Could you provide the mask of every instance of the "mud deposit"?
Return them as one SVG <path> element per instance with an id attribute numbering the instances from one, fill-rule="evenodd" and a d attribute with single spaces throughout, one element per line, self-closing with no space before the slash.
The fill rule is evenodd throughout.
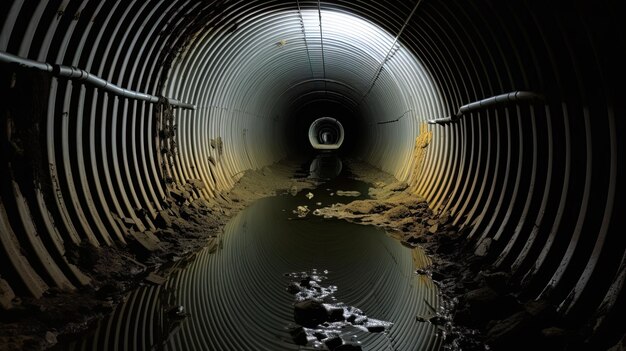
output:
<path id="1" fill-rule="evenodd" d="M 344 350 L 425 350 L 440 348 L 441 339 L 436 326 L 426 320 L 439 308 L 437 288 L 427 276 L 415 274 L 416 269 L 425 267 L 429 262 L 419 249 L 406 247 L 380 229 L 312 215 L 318 208 L 340 201 L 364 200 L 370 185 L 363 182 L 340 178 L 322 184 L 314 189 L 297 190 L 287 189 L 275 196 L 259 200 L 235 216 L 226 226 L 219 240 L 192 259 L 180 262 L 170 270 L 169 278 L 160 285 L 147 285 L 135 291 L 106 318 L 100 321 L 95 331 L 79 340 L 59 345 L 58 350 L 303 350 L 309 349 Z M 357 197 L 339 197 L 336 190 L 360 192 Z M 297 211 L 298 206 L 306 206 L 312 212 L 299 217 Z M 319 316 L 312 319 L 308 313 Z"/>

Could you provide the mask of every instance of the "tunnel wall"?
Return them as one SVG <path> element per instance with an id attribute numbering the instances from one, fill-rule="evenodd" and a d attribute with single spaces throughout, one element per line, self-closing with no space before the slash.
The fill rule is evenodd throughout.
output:
<path id="1" fill-rule="evenodd" d="M 3 118 L 2 183 L 0 187 L 1 276 L 4 284 L 20 295 L 41 296 L 50 286 L 71 290 L 90 282 L 65 256 L 67 248 L 86 242 L 96 245 L 123 245 L 133 232 L 153 232 L 158 212 L 164 210 L 164 201 L 187 182 L 196 178 L 208 186 L 192 195 L 209 198 L 232 186 L 245 169 L 258 168 L 283 158 L 288 148 L 279 136 L 290 106 L 328 99 L 344 104 L 361 116 L 366 127 L 361 158 L 411 184 L 411 190 L 426 198 L 436 211 L 450 211 L 473 245 L 487 247 L 493 267 L 510 271 L 526 298 L 547 297 L 572 317 L 594 316 L 591 322 L 600 336 L 618 336 L 615 325 L 624 311 L 624 283 L 626 276 L 626 241 L 621 236 L 624 168 L 623 118 L 624 32 L 618 28 L 617 9 L 610 3 L 560 6 L 531 1 L 323 1 L 278 2 L 266 1 L 15 1 L 3 2 L 0 50 L 34 60 L 80 67 L 120 86 L 196 104 L 195 111 L 119 98 L 82 84 L 9 66 L 2 70 Z M 314 33 L 316 10 L 328 17 L 332 13 L 350 14 L 382 27 L 391 39 L 350 43 L 341 30 L 325 28 L 326 39 Z M 423 126 L 427 119 L 450 116 L 460 105 L 517 89 L 543 94 L 546 103 L 510 105 L 474 112 L 447 126 Z"/>

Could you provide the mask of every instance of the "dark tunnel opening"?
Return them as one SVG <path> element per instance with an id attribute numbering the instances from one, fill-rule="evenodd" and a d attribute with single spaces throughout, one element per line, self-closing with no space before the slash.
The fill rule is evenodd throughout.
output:
<path id="1" fill-rule="evenodd" d="M 146 306 L 168 305 L 185 293 L 171 289 L 177 284 L 205 290 L 184 279 L 206 269 L 218 280 L 231 264 L 205 255 L 153 289 L 133 290 L 151 271 L 184 265 L 173 261 L 199 249 L 229 252 L 221 238 L 243 252 L 251 246 L 237 240 L 249 234 L 247 221 L 271 238 L 272 246 L 249 236 L 263 251 L 293 254 L 282 244 L 290 238 L 264 229 L 272 215 L 255 202 L 294 207 L 282 212 L 314 228 L 336 201 L 346 220 L 367 223 L 387 215 L 381 226 L 407 247 L 426 250 L 413 268 L 429 277 L 427 303 L 434 303 L 435 316 L 419 312 L 410 328 L 392 327 L 389 342 L 402 350 L 423 331 L 423 349 L 468 348 L 457 336 L 476 328 L 477 339 L 495 349 L 533 348 L 619 350 L 625 347 L 626 241 L 624 237 L 624 115 L 626 40 L 618 1 L 580 1 L 568 4 L 537 1 L 447 0 L 378 1 L 344 0 L 245 1 L 241 0 L 131 2 L 100 0 L 34 1 L 11 0 L 0 3 L 0 293 L 0 350 L 21 349 L 31 337 L 41 350 L 75 336 L 55 314 L 81 322 L 101 309 L 123 317 L 144 315 Z M 309 139 L 310 125 L 323 116 L 338 119 L 346 136 L 338 150 L 315 150 Z M 399 263 L 412 259 L 395 244 L 381 239 Z M 184 349 L 187 345 L 177 337 L 164 333 L 166 349 Z M 317 134 L 321 145 L 338 141 L 335 128 Z M 291 192 L 307 204 L 265 199 Z M 382 259 L 369 239 L 359 243 L 361 250 Z M 385 271 L 369 283 L 376 285 L 402 271 Z M 12 328 L 29 324 L 37 325 L 16 339 Z M 320 226 L 330 243 L 335 238 L 332 224 Z M 82 310 L 72 312 L 66 301 L 81 298 Z M 136 349 L 155 344 L 156 337 L 136 343 Z M 337 225 L 338 231 L 358 232 L 357 227 Z M 325 338 L 320 348 L 336 349 Z M 275 222 L 294 232 L 291 222 Z M 368 290 L 349 278 L 344 283 Z M 131 298 L 113 309 L 127 292 Z M 183 322 L 179 334 L 192 333 Z M 210 339 L 210 331 L 193 337 Z M 353 251 L 343 256 L 359 259 Z"/>
<path id="2" fill-rule="evenodd" d="M 338 102 L 326 101 L 316 101 L 303 105 L 296 106 L 293 112 L 289 112 L 290 117 L 284 128 L 284 132 L 287 148 L 291 154 L 287 157 L 300 158 L 310 158 L 321 152 L 311 146 L 308 135 L 311 124 L 316 120 L 322 117 L 329 117 L 337 119 L 341 124 L 345 131 L 345 138 L 341 147 L 337 150 L 331 152 L 346 158 L 356 157 L 365 146 L 366 141 L 365 138 L 362 118 L 357 114 Z"/>

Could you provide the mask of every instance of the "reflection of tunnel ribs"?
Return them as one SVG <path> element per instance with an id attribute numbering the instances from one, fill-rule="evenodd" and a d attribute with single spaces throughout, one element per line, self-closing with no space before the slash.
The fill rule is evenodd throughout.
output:
<path id="1" fill-rule="evenodd" d="M 158 331 L 152 343 L 151 351 L 161 351 L 166 350 L 168 340 L 179 330 L 184 319 L 176 316 L 175 311 L 178 307 L 175 294 L 175 290 L 167 285 L 163 285 L 160 290 L 158 296 L 158 301 L 160 305 L 158 312 L 156 327 Z"/>

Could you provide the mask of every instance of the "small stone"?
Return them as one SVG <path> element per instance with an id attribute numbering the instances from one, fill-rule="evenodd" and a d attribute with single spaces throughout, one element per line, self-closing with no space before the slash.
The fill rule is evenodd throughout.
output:
<path id="1" fill-rule="evenodd" d="M 467 303 L 472 304 L 479 304 L 486 307 L 487 305 L 492 303 L 498 299 L 500 295 L 492 289 L 488 287 L 481 287 L 483 288 L 476 289 L 469 292 L 464 295 L 463 298 Z"/>
<path id="2" fill-rule="evenodd" d="M 175 306 L 168 310 L 168 315 L 173 318 L 176 318 L 181 319 L 187 317 L 187 313 L 184 310 L 184 306 L 180 305 L 176 306 Z"/>
<path id="3" fill-rule="evenodd" d="M 375 333 L 377 333 L 385 331 L 385 326 L 383 325 L 379 325 L 375 324 L 377 325 L 371 325 L 367 326 L 367 330 L 370 332 Z"/>
<path id="4" fill-rule="evenodd" d="M 292 294 L 296 294 L 301 291 L 301 286 L 296 283 L 292 282 L 287 288 L 287 291 Z"/>
<path id="5" fill-rule="evenodd" d="M 446 277 L 446 276 L 437 270 L 435 270 L 431 272 L 431 278 L 436 281 L 442 281 L 447 278 Z"/>
<path id="6" fill-rule="evenodd" d="M 503 295 L 489 287 L 485 286 L 468 292 L 462 296 L 459 306 L 455 315 L 455 322 L 474 328 L 482 328 L 491 320 L 497 320 L 504 319 L 520 311 L 522 307 L 512 295 Z"/>
<path id="7" fill-rule="evenodd" d="M 513 345 L 517 342 L 519 342 L 519 338 L 526 334 L 531 326 L 531 315 L 525 311 L 521 311 L 512 315 L 509 317 L 494 324 L 488 331 L 486 341 L 489 345 L 495 348 L 500 348 L 506 345 Z"/>
<path id="8" fill-rule="evenodd" d="M 425 236 L 421 235 L 413 235 L 406 240 L 406 241 L 411 244 L 415 244 L 426 243 L 428 240 Z"/>
<path id="9" fill-rule="evenodd" d="M 167 210 L 160 210 L 158 214 L 156 220 L 156 224 L 160 227 L 171 227 L 172 225 L 172 220 Z"/>
<path id="10" fill-rule="evenodd" d="M 311 284 L 312 278 L 308 276 L 300 280 L 300 286 L 307 288 L 311 288 Z"/>
<path id="11" fill-rule="evenodd" d="M 351 323 L 354 325 L 363 325 L 368 322 L 368 317 L 359 315 L 355 318 L 354 322 Z"/>
<path id="12" fill-rule="evenodd" d="M 146 281 L 151 283 L 155 285 L 160 285 L 164 284 L 167 280 L 163 277 L 153 272 L 150 272 L 148 276 L 145 279 Z"/>
<path id="13" fill-rule="evenodd" d="M 191 179 L 187 180 L 188 185 L 189 184 L 194 188 L 198 190 L 201 190 L 206 188 L 206 184 L 200 179 Z"/>
<path id="14" fill-rule="evenodd" d="M 450 212 L 447 212 L 447 211 L 440 215 L 439 219 L 439 223 L 440 225 L 444 225 L 448 223 L 450 219 Z"/>
<path id="15" fill-rule="evenodd" d="M 126 217 L 121 217 L 121 222 L 129 226 L 134 226 L 136 223 L 134 219 Z"/>
<path id="16" fill-rule="evenodd" d="M 324 333 L 320 331 L 315 331 L 317 332 L 313 333 L 313 336 L 319 341 L 326 339 L 328 336 Z"/>
<path id="17" fill-rule="evenodd" d="M 309 200 L 313 198 L 314 196 L 315 195 L 310 192 L 305 195 Z"/>
<path id="18" fill-rule="evenodd" d="M 328 315 L 328 321 L 333 322 L 340 321 L 344 321 L 343 308 L 331 307 L 330 309 L 329 307 L 327 311 Z"/>
<path id="19" fill-rule="evenodd" d="M 105 313 L 109 313 L 113 311 L 113 309 L 115 306 L 114 302 L 111 300 L 106 300 L 100 303 L 99 303 L 96 311 Z"/>
<path id="20" fill-rule="evenodd" d="M 324 342 L 324 343 L 329 350 L 334 350 L 339 346 L 343 344 L 343 342 L 341 338 L 339 337 L 332 337 L 334 338 L 330 338 Z"/>
<path id="21" fill-rule="evenodd" d="M 306 327 L 314 327 L 327 321 L 328 321 L 328 314 L 322 303 L 316 300 L 304 300 L 306 301 L 299 302 L 294 305 L 294 318 L 295 322 Z"/>
<path id="22" fill-rule="evenodd" d="M 556 308 L 546 300 L 537 300 L 535 301 L 529 301 L 524 304 L 524 310 L 537 319 L 550 319 L 556 316 Z"/>
<path id="23" fill-rule="evenodd" d="M 569 337 L 570 337 L 570 333 L 566 330 L 562 328 L 553 326 L 541 330 L 541 334 L 542 338 L 541 343 L 546 346 L 553 350 L 561 350 L 565 349 L 566 344 Z"/>
<path id="24" fill-rule="evenodd" d="M 430 227 L 428 231 L 433 234 L 435 234 L 438 230 L 438 224 L 436 223 Z"/>
<path id="25" fill-rule="evenodd" d="M 176 189 L 172 189 L 171 191 L 170 189 L 170 195 L 173 199 L 179 203 L 182 203 L 186 201 L 190 196 L 186 191 L 181 191 Z"/>
<path id="26" fill-rule="evenodd" d="M 441 326 L 446 324 L 447 320 L 444 317 L 440 316 L 434 316 L 429 319 L 429 322 L 433 324 L 433 325 L 437 325 Z"/>
<path id="27" fill-rule="evenodd" d="M 430 271 L 428 269 L 424 268 L 420 268 L 416 269 L 415 273 L 419 275 L 430 275 Z"/>
<path id="28" fill-rule="evenodd" d="M 485 238 L 478 244 L 476 248 L 474 253 L 476 256 L 483 257 L 487 255 L 490 248 L 492 242 L 492 238 Z"/>
<path id="29" fill-rule="evenodd" d="M 8 310 L 12 307 L 12 301 L 15 297 L 15 295 L 12 289 L 8 283 L 8 282 L 3 279 L 0 279 L 0 308 Z"/>
<path id="30" fill-rule="evenodd" d="M 307 335 L 303 327 L 296 327 L 292 329 L 289 332 L 295 344 L 300 345 L 306 345 L 308 342 Z"/>
<path id="31" fill-rule="evenodd" d="M 306 206 L 298 206 L 296 210 L 293 211 L 293 213 L 298 215 L 299 218 L 307 217 L 306 216 L 309 212 L 308 206 L 304 205 Z"/>
<path id="32" fill-rule="evenodd" d="M 148 251 L 155 251 L 159 249 L 159 245 L 160 241 L 153 233 L 149 231 L 143 232 L 139 232 L 134 230 L 130 230 L 129 233 L 140 245 L 142 247 Z"/>
<path id="33" fill-rule="evenodd" d="M 56 345 L 58 342 L 57 338 L 57 334 L 53 332 L 49 331 L 45 333 L 45 340 L 46 342 L 49 346 Z"/>

